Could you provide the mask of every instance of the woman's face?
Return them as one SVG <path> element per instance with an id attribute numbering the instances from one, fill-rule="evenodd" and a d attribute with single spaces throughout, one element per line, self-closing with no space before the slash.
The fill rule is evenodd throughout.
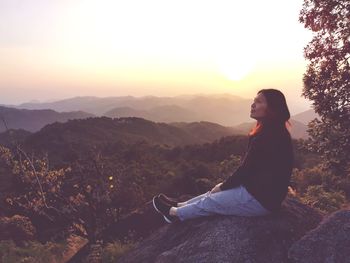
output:
<path id="1" fill-rule="evenodd" d="M 250 117 L 256 119 L 256 120 L 260 120 L 266 116 L 267 106 L 267 102 L 265 97 L 262 93 L 258 93 L 254 99 L 254 101 L 251 107 Z"/>

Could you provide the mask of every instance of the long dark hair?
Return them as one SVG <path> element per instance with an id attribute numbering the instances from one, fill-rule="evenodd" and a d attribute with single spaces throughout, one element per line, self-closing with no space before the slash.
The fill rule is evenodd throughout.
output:
<path id="1" fill-rule="evenodd" d="M 266 129 L 273 128 L 279 128 L 286 129 L 290 134 L 291 126 L 292 126 L 289 120 L 290 118 L 290 113 L 286 101 L 284 94 L 280 91 L 276 89 L 262 89 L 258 91 L 258 94 L 261 93 L 265 96 L 267 103 L 267 113 L 266 117 L 262 120 L 258 120 L 255 126 L 251 130 L 248 134 L 250 136 L 256 135 Z"/>

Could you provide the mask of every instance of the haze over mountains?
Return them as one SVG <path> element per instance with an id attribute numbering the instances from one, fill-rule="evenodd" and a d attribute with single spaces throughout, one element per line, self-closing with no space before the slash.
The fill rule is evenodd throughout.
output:
<path id="1" fill-rule="evenodd" d="M 51 109 L 33 110 L 12 108 L 0 106 L 0 111 L 1 117 L 5 119 L 8 128 L 17 129 L 22 129 L 33 132 L 40 130 L 41 128 L 50 123 L 56 122 L 65 122 L 71 119 L 78 119 L 92 117 L 95 115 L 81 111 L 61 112 L 55 111 Z M 1 119 L 0 132 L 6 130 L 6 127 Z"/>
<path id="2" fill-rule="evenodd" d="M 8 107 L 0 106 L 0 114 L 5 118 L 8 128 L 17 129 L 23 129 L 32 132 L 38 131 L 46 125 L 55 122 L 65 122 L 71 119 L 84 119 L 90 117 L 99 117 L 103 116 L 112 118 L 129 117 L 136 117 L 141 118 L 155 122 L 162 122 L 170 124 L 182 129 L 190 130 L 196 127 L 195 132 L 200 132 L 204 125 L 207 129 L 211 129 L 213 134 L 218 131 L 230 134 L 246 134 L 255 124 L 256 121 L 250 118 L 250 113 L 251 100 L 228 94 L 217 94 L 215 95 L 185 95 L 173 97 L 158 97 L 154 96 L 136 97 L 130 96 L 98 98 L 100 97 L 76 97 L 68 99 L 51 102 L 41 103 L 35 102 L 25 103 Z M 292 129 L 292 136 L 295 138 L 307 138 L 306 130 L 308 122 L 317 116 L 314 111 L 312 109 L 297 114 L 291 117 Z M 0 133 L 6 130 L 3 123 L 0 124 Z"/>

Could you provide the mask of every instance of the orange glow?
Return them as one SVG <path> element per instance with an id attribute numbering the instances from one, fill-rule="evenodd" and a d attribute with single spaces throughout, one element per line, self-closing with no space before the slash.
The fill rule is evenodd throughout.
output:
<path id="1" fill-rule="evenodd" d="M 38 4 L 23 2 L 20 10 L 14 2 L 10 5 L 12 9 L 0 11 L 0 15 L 9 26 L 5 29 L 0 29 L 4 36 L 5 42 L 0 44 L 0 88 L 14 90 L 20 88 L 34 94 L 31 90 L 37 90 L 37 94 L 47 93 L 58 96 L 91 95 L 101 96 L 128 95 L 139 96 L 153 94 L 161 96 L 169 96 L 187 93 L 231 93 L 251 98 L 260 87 L 272 86 L 299 94 L 301 87 L 301 80 L 305 65 L 302 48 L 309 42 L 310 35 L 296 19 L 303 0 L 289 1 L 270 0 L 266 1 L 247 1 L 181 0 L 174 2 L 155 0 L 146 1 L 136 0 L 124 1 L 100 0 L 78 0 L 53 2 L 41 0 Z M 27 24 L 21 23 L 21 17 L 26 17 Z"/>

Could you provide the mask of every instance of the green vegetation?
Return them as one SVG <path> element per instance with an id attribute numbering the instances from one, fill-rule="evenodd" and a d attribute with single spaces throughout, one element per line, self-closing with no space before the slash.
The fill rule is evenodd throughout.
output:
<path id="1" fill-rule="evenodd" d="M 115 223 L 135 209 L 144 206 L 156 193 L 165 192 L 172 195 L 191 194 L 198 194 L 207 190 L 225 177 L 238 165 L 247 143 L 245 136 L 232 136 L 223 138 L 211 143 L 171 147 L 163 144 L 152 144 L 144 140 L 127 143 L 119 142 L 103 145 L 92 144 L 89 150 L 77 155 L 72 160 L 68 158 L 52 167 L 48 155 L 30 155 L 19 145 L 9 148 L 0 145 L 0 185 L 3 191 L 1 193 L 4 201 L 0 204 L 2 216 L 20 215 L 30 222 L 35 230 L 30 237 L 38 240 L 42 245 L 46 242 L 60 242 L 72 234 L 76 234 L 89 240 L 90 243 L 103 239 L 101 235 L 106 228 Z M 125 249 L 124 245 L 120 250 L 116 244 L 112 242 L 113 246 L 109 248 L 108 252 L 112 258 Z M 67 156 L 71 156 L 71 148 L 65 148 L 63 153 Z M 19 249 L 23 249 L 23 243 L 15 241 Z M 15 236 L 12 228 L 7 237 Z"/>
<path id="2" fill-rule="evenodd" d="M 64 250 L 66 246 L 65 242 L 57 243 L 49 242 L 42 244 L 38 242 L 32 241 L 27 242 L 23 247 L 16 246 L 12 240 L 2 240 L 0 243 L 0 262 L 13 263 L 25 262 L 26 263 L 37 263 L 58 262 L 62 259 Z"/>
<path id="3" fill-rule="evenodd" d="M 131 242 L 126 243 L 124 244 L 119 241 L 116 241 L 112 243 L 108 243 L 104 248 L 102 252 L 102 262 L 111 263 L 117 262 L 117 259 L 123 254 L 135 246 L 135 244 Z"/>
<path id="4" fill-rule="evenodd" d="M 322 155 L 322 162 L 326 170 L 330 170 L 338 176 L 344 178 L 349 175 L 350 171 L 350 87 L 350 45 L 349 30 L 350 2 L 346 0 L 305 0 L 299 18 L 300 22 L 304 24 L 305 28 L 310 29 L 313 33 L 313 38 L 305 48 L 304 54 L 309 63 L 303 79 L 304 85 L 302 95 L 312 101 L 315 112 L 321 116 L 321 121 L 317 118 L 310 122 L 308 132 L 311 136 L 309 140 L 305 142 L 305 147 Z"/>
<path id="5" fill-rule="evenodd" d="M 2 256 L 9 260 L 17 260 L 21 257 L 29 262 L 34 257 L 40 254 L 39 260 L 50 260 L 59 249 L 61 243 L 73 234 L 83 237 L 93 244 L 99 240 L 104 240 L 109 227 L 115 224 L 134 210 L 144 206 L 156 193 L 163 192 L 173 196 L 184 194 L 196 195 L 208 190 L 231 174 L 239 164 L 247 145 L 247 136 L 225 136 L 211 143 L 179 145 L 173 146 L 148 141 L 143 139 L 129 142 L 114 140 L 109 143 L 98 143 L 104 141 L 99 135 L 94 138 L 90 135 L 102 132 L 103 126 L 93 132 L 93 127 L 98 127 L 101 123 L 92 123 L 94 119 L 66 123 L 69 131 L 65 136 L 60 136 L 60 132 L 64 130 L 64 123 L 60 129 L 45 129 L 40 133 L 31 135 L 26 139 L 36 138 L 37 142 L 32 144 L 32 148 L 24 150 L 20 144 L 9 148 L 0 145 L 0 182 L 2 201 L 1 205 L 0 229 L 7 229 L 6 235 L 2 239 Z M 350 181 L 347 177 L 343 178 L 326 169 L 319 154 L 309 151 L 301 140 L 293 142 L 296 157 L 292 180 L 299 199 L 309 205 L 326 212 L 332 212 L 346 203 L 350 193 Z M 137 234 L 126 243 L 121 243 L 118 236 L 109 237 L 103 248 L 103 256 L 106 262 L 112 262 L 136 243 L 139 238 Z M 86 129 L 87 122 L 92 126 L 89 133 L 83 133 L 81 129 Z M 103 138 L 111 138 L 108 129 L 103 132 Z M 15 222 L 21 222 L 22 228 L 6 227 L 19 225 Z M 39 151 L 34 145 L 38 145 L 46 151 Z M 112 120 L 102 119 L 105 125 Z M 56 160 L 54 167 L 49 156 Z M 11 236 L 21 237 L 11 241 Z M 50 141 L 50 143 L 40 143 L 40 138 L 44 142 Z M 52 247 L 57 247 L 57 251 L 53 252 Z M 142 123 L 136 126 L 142 129 Z M 48 253 L 40 253 L 43 249 Z M 79 124 L 76 129 L 74 123 Z"/>

